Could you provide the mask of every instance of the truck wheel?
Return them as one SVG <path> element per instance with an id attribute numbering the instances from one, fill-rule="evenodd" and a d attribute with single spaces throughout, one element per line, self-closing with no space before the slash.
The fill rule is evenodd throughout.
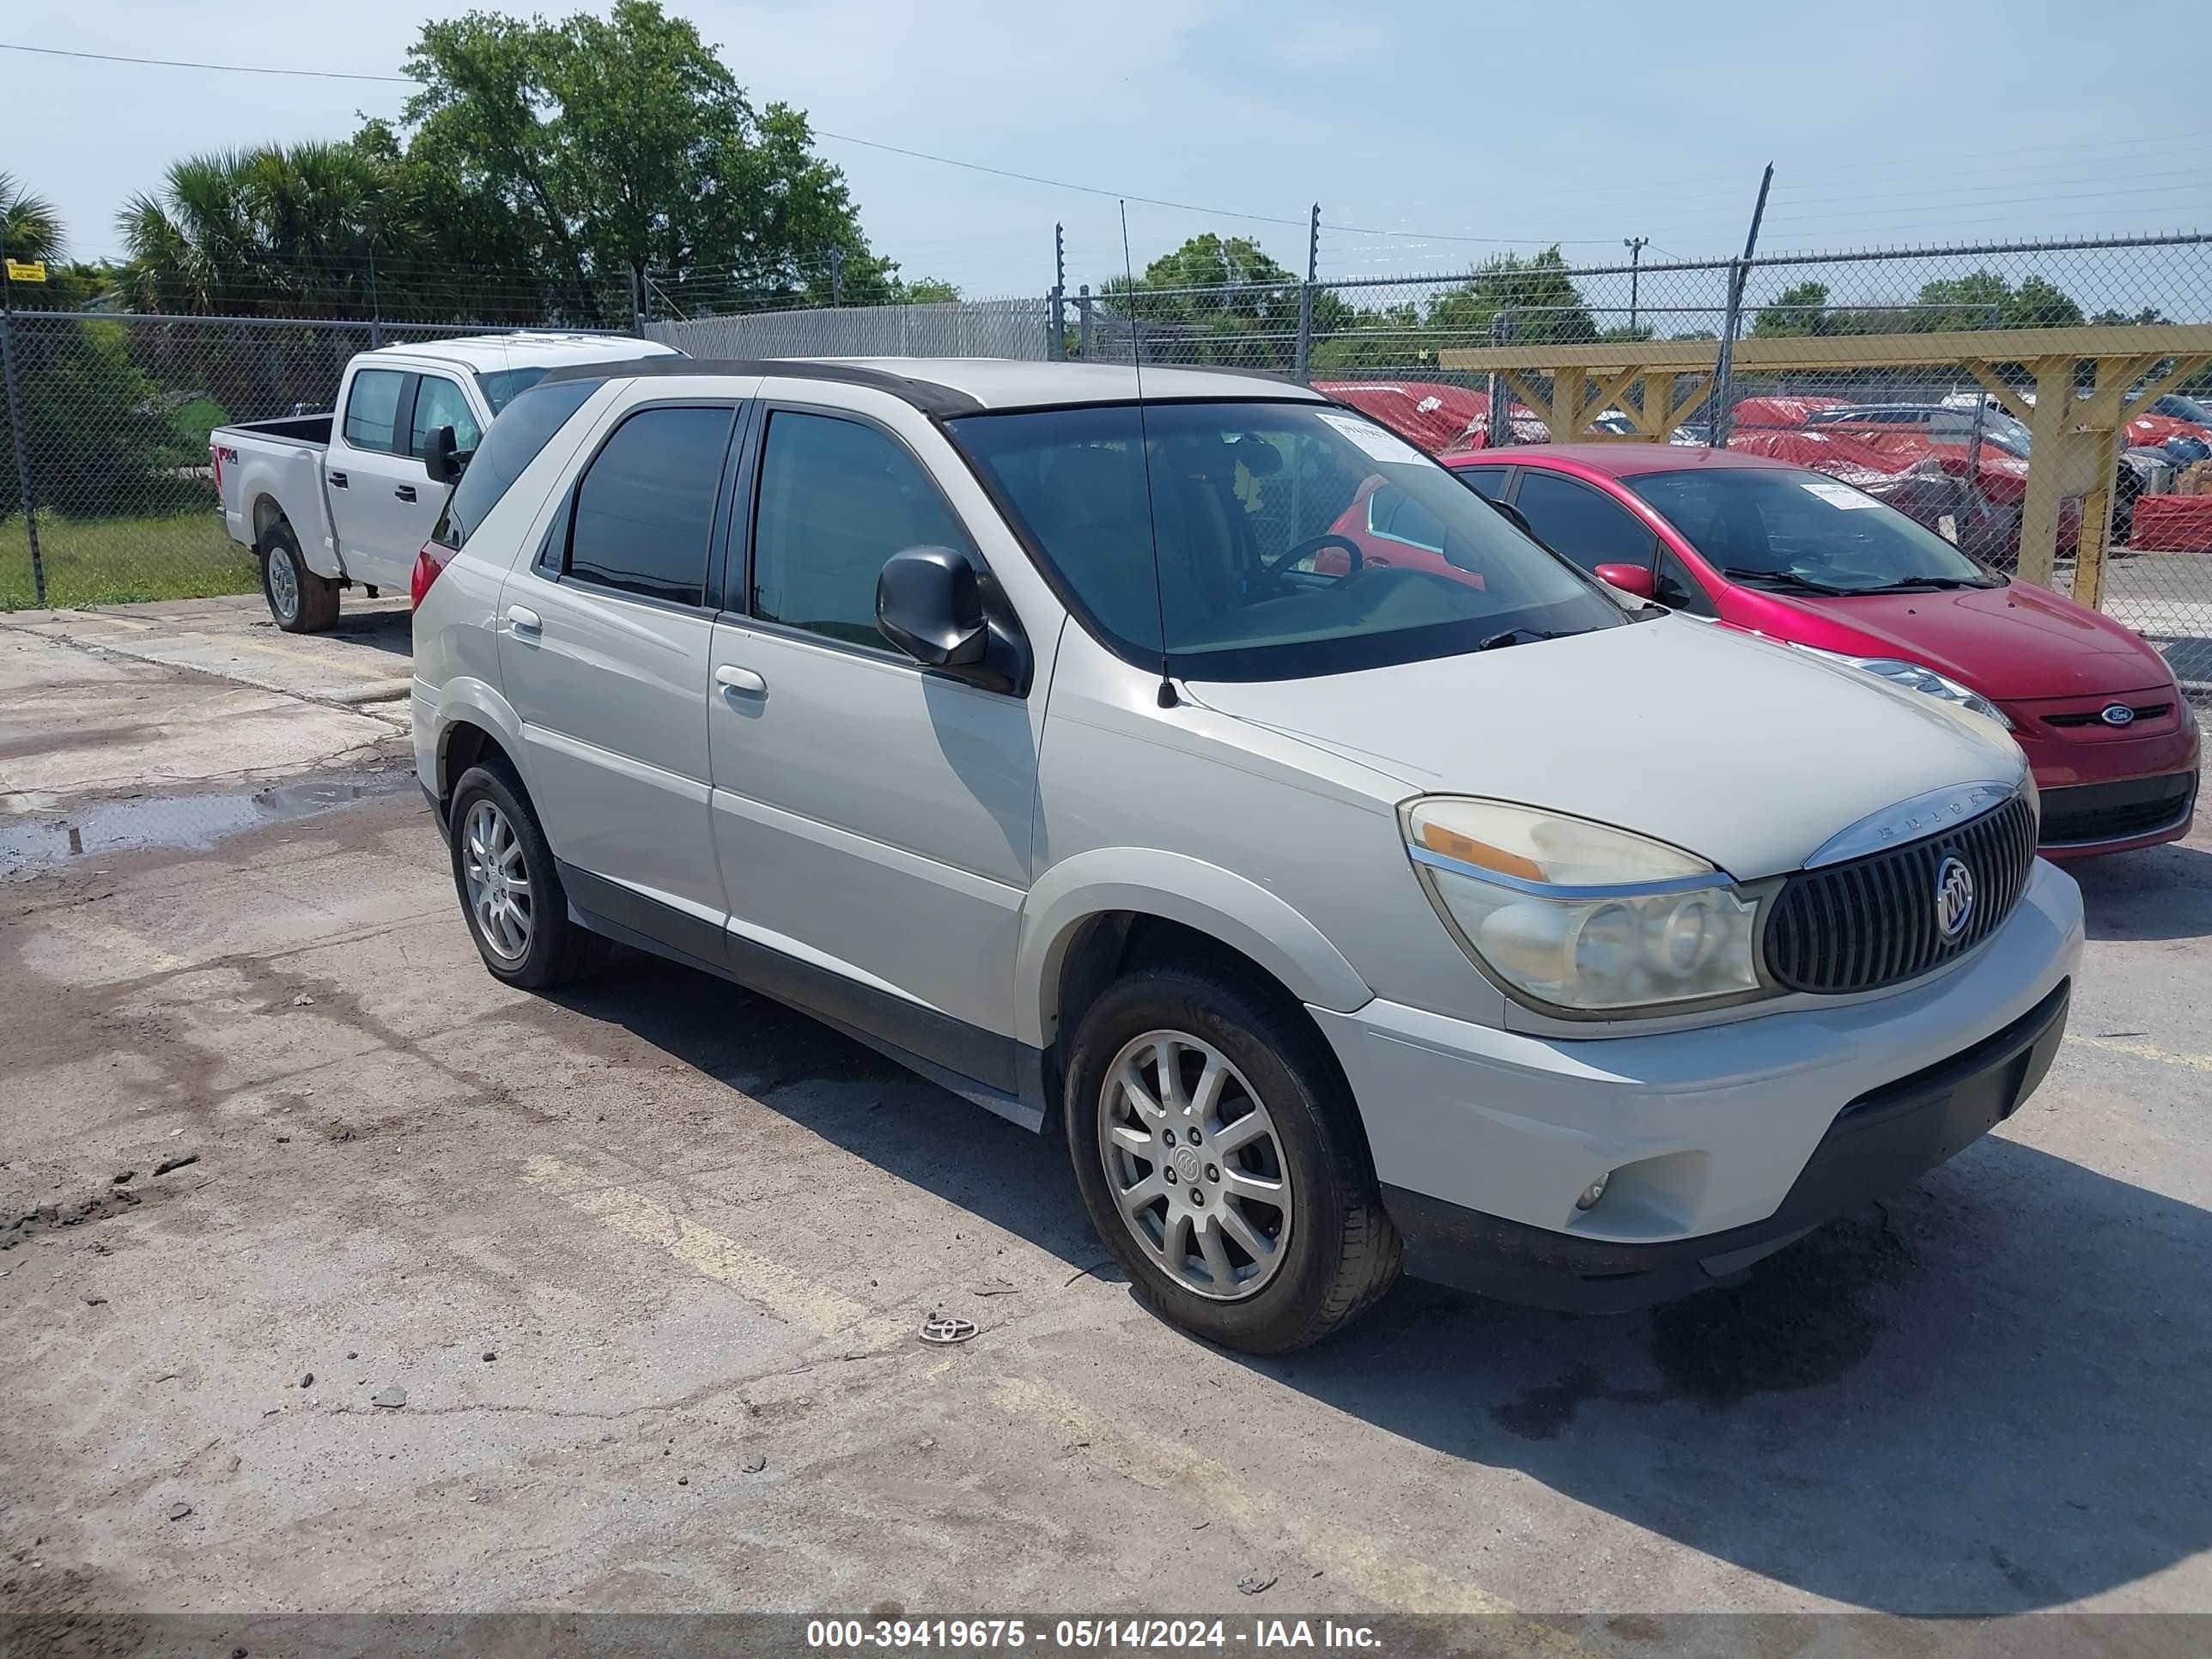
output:
<path id="1" fill-rule="evenodd" d="M 1109 988 L 1083 1018 L 1070 1060 L 1064 1115 L 1074 1171 L 1095 1227 L 1141 1298 L 1168 1321 L 1206 1340 L 1255 1354 L 1281 1352 L 1314 1343 L 1360 1314 L 1393 1285 L 1401 1268 L 1401 1240 L 1383 1209 L 1353 1104 L 1318 1037 L 1279 998 L 1231 968 L 1193 963 L 1160 966 L 1128 975 Z"/>
<path id="2" fill-rule="evenodd" d="M 339 585 L 336 580 L 316 574 L 307 568 L 289 525 L 280 521 L 264 533 L 258 550 L 264 592 L 274 620 L 283 631 L 309 633 L 326 630 L 336 622 L 339 609 Z"/>
<path id="3" fill-rule="evenodd" d="M 555 860 L 519 778 L 500 761 L 467 769 L 453 788 L 449 817 L 451 860 L 454 881 L 471 933 L 488 969 L 501 981 L 526 989 L 550 989 L 582 976 L 606 961 L 611 942 L 572 922 Z"/>

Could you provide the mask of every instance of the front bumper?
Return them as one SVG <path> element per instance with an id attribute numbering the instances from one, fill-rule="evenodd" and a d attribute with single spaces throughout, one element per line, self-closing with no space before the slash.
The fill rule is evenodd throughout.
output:
<path id="1" fill-rule="evenodd" d="M 1773 1216 L 1722 1232 L 1660 1243 L 1616 1243 L 1508 1222 L 1402 1188 L 1385 1188 L 1384 1203 L 1403 1237 L 1409 1273 L 1510 1301 L 1587 1312 L 1620 1311 L 1678 1297 L 1720 1283 L 1863 1202 L 1900 1189 L 2011 1115 L 2041 1081 L 2063 1036 L 2071 984 L 2063 982 L 2024 1018 L 1951 1058 L 1850 1102 L 1834 1120 Z"/>
<path id="2" fill-rule="evenodd" d="M 2067 993 L 2083 940 L 2080 890 L 2064 873 L 2039 860 L 2022 900 L 2003 927 L 1964 964 L 1897 992 L 1859 999 L 1802 999 L 1790 1009 L 1705 1027 L 1642 1036 L 1571 1040 L 1519 1035 L 1379 1001 L 1347 1014 L 1315 1009 L 1359 1104 L 1387 1206 L 1406 1237 L 1410 1273 L 1536 1304 L 1601 1310 L 1660 1300 L 1733 1273 L 1868 1197 L 1906 1183 L 2009 1114 L 2037 1084 L 2063 1034 Z M 1605 1195 L 1585 1212 L 1574 1200 L 1602 1176 Z"/>

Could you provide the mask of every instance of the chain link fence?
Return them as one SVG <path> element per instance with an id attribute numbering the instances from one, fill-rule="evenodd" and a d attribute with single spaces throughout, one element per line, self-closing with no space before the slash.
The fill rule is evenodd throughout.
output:
<path id="1" fill-rule="evenodd" d="M 1456 277 L 1156 288 L 1119 282 L 1068 298 L 1067 353 L 1093 361 L 1238 367 L 1297 378 L 1364 410 L 1434 453 L 1510 444 L 1643 438 L 1768 456 L 1826 472 L 1883 499 L 1998 569 L 2016 568 L 2038 427 L 2032 331 L 2098 328 L 2098 356 L 2075 362 L 2072 389 L 2086 398 L 2101 384 L 2118 396 L 2121 417 L 2109 480 L 2110 549 L 2100 589 L 2079 593 L 2164 649 L 2186 681 L 2212 690 L 2212 371 L 2203 352 L 2135 349 L 2131 331 L 2212 321 L 2212 235 L 2194 235 L 1577 266 L 1553 253 L 1495 259 Z M 2097 479 L 2064 478 L 2051 586 L 2073 594 L 2084 514 L 2099 508 Z M 1574 401 L 1563 400 L 1562 374 L 1532 367 L 1500 374 L 1451 367 L 1451 360 L 1507 345 L 1576 365 Z M 1776 356 L 1877 359 L 1887 353 L 1920 360 L 1766 368 Z M 1574 431 L 1554 432 L 1547 416 L 1572 407 Z M 2002 348 L 1986 357 L 1969 347 L 1999 334 Z M 1679 367 L 1636 374 L 1639 360 Z M 2064 428 L 2044 422 L 2046 450 Z"/>
<path id="2" fill-rule="evenodd" d="M 2212 235 L 1573 265 L 1556 252 L 1493 258 L 1452 276 L 1166 287 L 1126 280 L 1012 298 L 861 307 L 747 305 L 715 316 L 652 319 L 655 281 L 632 287 L 632 326 L 700 356 L 984 356 L 1239 367 L 1305 380 L 1369 411 L 1431 451 L 1604 437 L 1718 446 L 1818 468 L 1875 494 L 1999 568 L 2015 561 L 2039 430 L 2032 368 L 1957 350 L 1956 361 L 1851 362 L 1852 351 L 2100 325 L 2112 352 L 2078 365 L 2077 392 L 2106 383 L 2127 400 L 2107 488 L 2113 553 L 2081 593 L 2159 644 L 2192 682 L 2212 682 L 2212 368 L 2200 356 L 2126 349 L 2127 331 L 2212 321 Z M 6 325 L 21 425 L 0 452 L 0 607 L 88 605 L 251 591 L 252 556 L 228 539 L 217 510 L 206 436 L 215 425 L 330 409 L 348 359 L 368 348 L 488 331 L 483 324 L 424 320 L 419 306 L 406 322 L 16 310 Z M 2101 507 L 2094 478 L 2069 477 L 2059 507 L 2055 588 L 2073 592 L 2084 513 Z M 1587 366 L 1570 400 L 1549 368 L 1468 369 L 1450 360 L 1504 346 Z M 1630 374 L 1639 352 L 1695 368 Z M 1810 353 L 1815 366 L 1775 366 L 1776 354 Z"/>
<path id="3" fill-rule="evenodd" d="M 490 331 L 482 325 L 261 319 L 15 310 L 4 323 L 15 393 L 0 410 L 0 610 L 114 604 L 252 592 L 258 581 L 251 550 L 230 540 L 221 514 L 207 441 L 216 426 L 331 410 L 347 362 L 362 350 Z"/>

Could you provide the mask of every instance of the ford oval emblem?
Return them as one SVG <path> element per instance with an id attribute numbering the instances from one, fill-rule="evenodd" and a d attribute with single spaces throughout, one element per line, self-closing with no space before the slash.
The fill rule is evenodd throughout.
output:
<path id="1" fill-rule="evenodd" d="M 2100 717 L 2106 725 L 2116 727 L 2125 726 L 2132 723 L 2136 716 L 2132 707 L 2121 703 L 2114 703 L 2101 709 Z"/>
<path id="2" fill-rule="evenodd" d="M 1936 915 L 1941 938 L 1947 943 L 1955 941 L 1966 929 L 1975 903 L 1975 885 L 1970 868 L 1960 860 L 1954 856 L 1946 858 L 1938 870 L 1936 888 Z"/>

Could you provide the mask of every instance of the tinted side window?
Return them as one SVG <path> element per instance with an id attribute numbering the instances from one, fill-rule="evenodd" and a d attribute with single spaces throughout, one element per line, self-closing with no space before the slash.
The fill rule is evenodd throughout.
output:
<path id="1" fill-rule="evenodd" d="M 356 372 L 349 392 L 343 423 L 345 442 L 361 449 L 391 452 L 396 448 L 396 416 L 405 374 L 399 371 L 377 369 Z"/>
<path id="2" fill-rule="evenodd" d="M 1703 586 L 1675 555 L 1662 549 L 1655 573 L 1654 598 L 1667 607 L 1705 617 L 1717 616 L 1717 607 Z"/>
<path id="3" fill-rule="evenodd" d="M 1510 469 L 1502 466 L 1480 466 L 1455 470 L 1455 476 L 1488 500 L 1495 501 L 1501 498 Z"/>
<path id="4" fill-rule="evenodd" d="M 1649 565 L 1656 544 L 1656 535 L 1624 508 L 1590 487 L 1557 475 L 1532 469 L 1523 471 L 1515 501 L 1540 539 L 1589 572 L 1600 563 L 1615 562 Z"/>
<path id="5" fill-rule="evenodd" d="M 520 397 L 495 422 L 452 495 L 434 538 L 442 545 L 458 550 L 570 416 L 599 388 L 599 381 L 576 380 L 532 390 Z"/>
<path id="6" fill-rule="evenodd" d="M 875 623 L 875 587 L 883 566 L 892 555 L 909 546 L 933 544 L 973 551 L 965 531 L 913 456 L 896 441 L 872 426 L 834 417 L 778 410 L 771 415 L 764 444 L 753 553 L 750 606 L 754 616 L 839 640 L 889 649 Z"/>
<path id="7" fill-rule="evenodd" d="M 477 448 L 483 433 L 459 384 L 443 377 L 425 374 L 420 378 L 412 420 L 410 453 L 419 457 L 428 454 L 431 434 L 442 426 L 454 427 L 457 453 L 467 453 Z"/>
<path id="8" fill-rule="evenodd" d="M 575 579 L 653 599 L 694 605 L 702 603 L 710 536 L 734 412 L 732 409 L 669 407 L 642 410 L 623 422 L 600 450 L 579 484 L 565 568 Z"/>

